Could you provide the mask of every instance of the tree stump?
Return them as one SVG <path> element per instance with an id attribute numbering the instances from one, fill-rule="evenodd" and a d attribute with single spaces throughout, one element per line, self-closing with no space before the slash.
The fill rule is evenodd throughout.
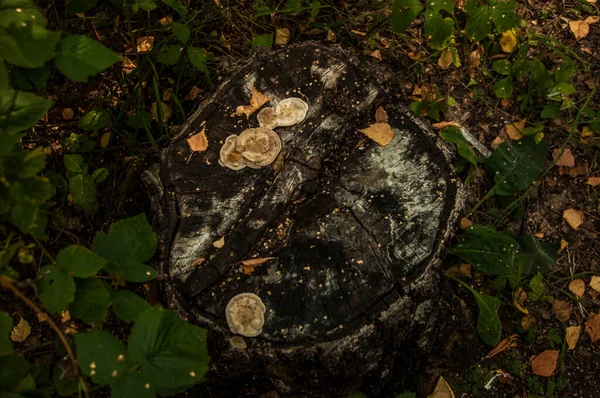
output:
<path id="1" fill-rule="evenodd" d="M 266 375 L 280 392 L 300 392 L 313 396 L 343 394 L 359 388 L 384 395 L 384 383 L 392 378 L 396 385 L 412 386 L 408 373 L 418 371 L 425 358 L 446 342 L 444 330 L 457 322 L 450 318 L 455 301 L 440 289 L 437 269 L 444 246 L 452 231 L 460 201 L 460 189 L 451 164 L 452 154 L 428 127 L 402 104 L 397 93 L 380 86 L 383 74 L 377 67 L 361 65 L 357 57 L 336 47 L 308 44 L 287 47 L 253 59 L 221 86 L 210 99 L 205 100 L 163 152 L 161 163 L 145 174 L 161 230 L 164 250 L 161 262 L 169 303 L 188 319 L 210 329 L 211 358 L 215 374 L 226 377 L 245 377 L 249 374 Z M 309 106 L 306 118 L 299 124 L 274 129 L 284 143 L 275 166 L 234 170 L 219 165 L 219 151 L 228 136 L 258 126 L 256 115 L 236 115 L 236 107 L 249 104 L 253 87 L 270 98 L 267 108 L 290 96 L 303 99 Z M 264 327 L 258 337 L 244 338 L 247 349 L 233 348 L 229 341 L 232 336 L 224 313 L 230 299 L 241 292 L 258 294 L 266 307 Z M 375 122 L 376 109 L 383 106 L 395 136 L 388 146 L 380 146 L 358 131 Z M 209 149 L 192 153 L 186 139 L 204 130 Z M 272 258 L 251 269 L 241 262 L 255 258 Z"/>

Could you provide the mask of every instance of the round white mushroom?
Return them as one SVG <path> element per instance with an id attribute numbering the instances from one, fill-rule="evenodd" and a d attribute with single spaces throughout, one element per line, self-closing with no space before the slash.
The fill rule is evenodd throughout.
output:
<path id="1" fill-rule="evenodd" d="M 275 108 L 275 113 L 277 116 L 277 126 L 291 126 L 303 121 L 307 114 L 308 110 L 308 104 L 300 98 L 295 98 L 287 98 L 278 103 Z"/>
<path id="2" fill-rule="evenodd" d="M 235 170 L 239 170 L 246 167 L 242 154 L 236 150 L 236 144 L 239 137 L 236 135 L 231 135 L 226 138 L 225 142 L 221 148 L 220 153 L 219 165 Z"/>
<path id="3" fill-rule="evenodd" d="M 236 142 L 236 151 L 240 153 L 247 163 L 244 164 L 251 166 L 266 166 L 273 162 L 281 150 L 282 144 L 280 137 L 273 130 L 262 127 L 245 130 L 240 134 Z"/>
<path id="4" fill-rule="evenodd" d="M 225 310 L 227 323 L 232 333 L 248 337 L 256 337 L 262 332 L 262 328 L 264 324 L 264 314 L 267 310 L 259 296 L 252 293 L 242 293 L 233 297 L 229 302 Z"/>
<path id="5" fill-rule="evenodd" d="M 277 115 L 274 108 L 267 107 L 269 108 L 264 108 L 257 114 L 257 118 L 260 126 L 272 129 L 276 128 L 278 126 L 277 121 Z"/>

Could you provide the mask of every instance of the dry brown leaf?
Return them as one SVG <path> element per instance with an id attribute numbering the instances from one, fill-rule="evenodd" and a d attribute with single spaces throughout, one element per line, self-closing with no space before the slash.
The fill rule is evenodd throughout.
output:
<path id="1" fill-rule="evenodd" d="M 381 146 L 387 146 L 391 142 L 395 135 L 395 134 L 388 123 L 374 123 L 365 129 L 359 130 L 361 132 Z"/>
<path id="2" fill-rule="evenodd" d="M 521 325 L 525 331 L 527 331 L 532 328 L 536 324 L 536 320 L 534 316 L 530 314 L 528 314 L 523 317 L 521 321 Z"/>
<path id="3" fill-rule="evenodd" d="M 565 338 L 568 345 L 568 350 L 573 350 L 576 346 L 576 345 L 581 333 L 581 327 L 579 326 L 571 326 L 566 328 L 566 336 Z"/>
<path id="4" fill-rule="evenodd" d="M 583 38 L 588 35 L 589 31 L 589 27 L 588 23 L 582 20 L 577 20 L 579 21 L 573 21 L 569 22 L 569 26 L 571 31 L 574 35 L 576 40 Z"/>
<path id="5" fill-rule="evenodd" d="M 452 65 L 453 59 L 453 57 L 452 53 L 449 49 L 445 49 L 441 54 L 437 62 L 439 66 L 443 69 L 445 69 Z"/>
<path id="6" fill-rule="evenodd" d="M 574 178 L 583 175 L 587 175 L 588 171 L 588 166 L 587 162 L 583 163 L 578 166 L 574 167 L 565 167 L 563 166 L 559 167 L 559 174 L 562 175 L 567 175 Z"/>
<path id="7" fill-rule="evenodd" d="M 516 121 L 507 125 L 505 130 L 506 130 L 507 135 L 513 140 L 519 140 L 525 136 L 520 132 L 525 128 L 526 120 L 527 119 L 521 119 L 523 120 Z"/>
<path id="8" fill-rule="evenodd" d="M 523 306 L 527 298 L 527 294 L 523 288 L 520 287 L 513 291 L 512 297 L 514 306 L 520 311 L 525 314 L 529 314 L 529 311 L 525 308 Z"/>
<path id="9" fill-rule="evenodd" d="M 337 38 L 334 32 L 330 30 L 328 30 L 327 36 L 327 40 L 331 42 L 336 42 Z"/>
<path id="10" fill-rule="evenodd" d="M 545 237 L 545 233 L 542 229 L 542 231 L 538 231 L 534 236 L 539 239 L 543 239 Z"/>
<path id="11" fill-rule="evenodd" d="M 163 102 L 161 102 L 161 106 L 163 113 L 162 123 L 168 121 L 172 114 L 172 108 L 167 104 Z M 152 119 L 158 121 L 157 103 L 153 102 L 151 106 L 151 115 Z"/>
<path id="12" fill-rule="evenodd" d="M 545 377 L 551 377 L 556 368 L 559 350 L 546 350 L 533 358 L 531 362 L 532 368 L 532 372 L 537 375 Z"/>
<path id="13" fill-rule="evenodd" d="M 462 217 L 460 221 L 460 228 L 464 230 L 465 229 L 473 225 L 473 224 L 470 220 L 465 217 Z"/>
<path id="14" fill-rule="evenodd" d="M 100 144 L 103 149 L 107 147 L 110 141 L 111 135 L 111 133 L 109 132 L 105 132 L 101 137 Z"/>
<path id="15" fill-rule="evenodd" d="M 502 50 L 506 53 L 510 53 L 514 50 L 518 43 L 516 34 L 514 30 L 509 30 L 505 32 L 504 31 L 502 38 L 500 39 L 500 43 Z"/>
<path id="16" fill-rule="evenodd" d="M 590 336 L 592 344 L 600 338 L 600 314 L 594 314 L 592 313 L 586 323 L 585 331 Z"/>
<path id="17" fill-rule="evenodd" d="M 172 24 L 173 20 L 172 16 L 168 16 L 159 20 L 159 23 L 163 26 L 167 26 Z"/>
<path id="18" fill-rule="evenodd" d="M 509 336 L 501 341 L 488 353 L 484 359 L 488 359 L 493 357 L 509 348 L 516 347 L 517 345 L 518 335 L 516 334 L 512 334 L 514 335 Z"/>
<path id="19" fill-rule="evenodd" d="M 469 264 L 456 264 L 451 267 L 446 271 L 446 275 L 451 276 L 456 278 L 459 277 L 467 277 L 471 276 L 471 265 Z"/>
<path id="20" fill-rule="evenodd" d="M 441 121 L 443 122 L 433 123 L 432 126 L 433 127 L 437 129 L 442 129 L 451 126 L 457 126 L 458 128 L 459 124 L 457 122 L 453 121 Z"/>
<path id="21" fill-rule="evenodd" d="M 288 43 L 290 38 L 290 32 L 288 28 L 280 28 L 275 30 L 275 39 L 274 44 L 277 45 L 284 45 Z"/>
<path id="22" fill-rule="evenodd" d="M 140 53 L 145 53 L 151 51 L 153 47 L 154 41 L 154 37 L 152 36 L 145 36 L 137 38 L 136 42 L 137 46 L 137 52 Z"/>
<path id="23" fill-rule="evenodd" d="M 491 142 L 490 147 L 491 145 L 492 149 L 496 149 L 499 145 L 505 141 L 504 139 L 499 136 L 498 136 Z"/>
<path id="24" fill-rule="evenodd" d="M 567 222 L 574 230 L 578 230 L 579 227 L 583 224 L 584 220 L 584 214 L 582 211 L 574 209 L 568 209 L 563 212 L 563 217 Z"/>
<path id="25" fill-rule="evenodd" d="M 376 50 L 375 50 L 369 54 L 372 57 L 380 61 L 382 60 L 382 56 L 380 50 L 378 49 Z"/>
<path id="26" fill-rule="evenodd" d="M 186 96 L 184 97 L 184 101 L 191 100 L 195 100 L 200 92 L 202 90 L 196 86 L 192 86 L 190 89 L 190 90 Z"/>
<path id="27" fill-rule="evenodd" d="M 600 177 L 589 177 L 586 183 L 587 184 L 592 186 L 593 187 L 600 185 Z"/>
<path id="28" fill-rule="evenodd" d="M 565 323 L 570 319 L 573 308 L 570 302 L 562 300 L 555 300 L 553 304 L 553 310 L 556 317 L 560 322 Z"/>
<path id="29" fill-rule="evenodd" d="M 427 397 L 429 398 L 455 398 L 455 396 L 450 386 L 442 376 L 440 376 L 434 390 L 432 394 Z"/>
<path id="30" fill-rule="evenodd" d="M 10 335 L 10 339 L 14 342 L 23 343 L 31 333 L 31 328 L 29 324 L 25 319 L 21 317 L 20 321 L 13 328 Z"/>
<path id="31" fill-rule="evenodd" d="M 187 139 L 188 147 L 194 152 L 201 152 L 205 151 L 208 147 L 208 141 L 205 132 L 206 127 L 203 127 L 199 133 L 193 135 Z"/>
<path id="32" fill-rule="evenodd" d="M 244 114 L 249 117 L 255 112 L 259 109 L 265 104 L 270 101 L 270 98 L 259 91 L 254 87 L 252 87 L 252 92 L 249 106 L 247 105 L 238 106 L 235 113 L 239 115 Z"/>
<path id="33" fill-rule="evenodd" d="M 479 66 L 482 52 L 481 48 L 472 52 L 471 52 L 468 58 L 469 72 L 470 78 L 474 78 L 476 74 L 477 68 Z"/>
<path id="34" fill-rule="evenodd" d="M 73 109 L 69 108 L 65 108 L 62 112 L 62 118 L 66 120 L 69 120 L 73 119 L 74 115 L 74 113 Z"/>
<path id="35" fill-rule="evenodd" d="M 600 16 L 589 16 L 583 21 L 589 25 L 600 22 Z"/>
<path id="36" fill-rule="evenodd" d="M 253 272 L 255 267 L 256 267 L 268 261 L 277 258 L 275 257 L 266 257 L 264 258 L 257 258 L 241 261 L 241 263 L 243 267 L 243 273 L 247 275 Z"/>
<path id="37" fill-rule="evenodd" d="M 64 323 L 65 323 L 71 319 L 70 312 L 67 310 L 61 312 L 61 322 Z"/>
<path id="38" fill-rule="evenodd" d="M 214 247 L 219 249 L 223 247 L 225 243 L 225 238 L 224 236 L 217 240 L 218 241 L 213 242 L 213 245 Z"/>
<path id="39" fill-rule="evenodd" d="M 40 312 L 36 314 L 39 322 L 44 322 L 48 321 L 49 317 L 46 313 L 42 312 Z"/>
<path id="40" fill-rule="evenodd" d="M 135 63 L 125 56 L 123 59 L 122 64 L 122 71 L 126 74 L 128 74 L 132 72 L 136 67 Z"/>
<path id="41" fill-rule="evenodd" d="M 574 167 L 575 163 L 575 159 L 573 155 L 572 154 L 570 149 L 564 149 L 564 152 L 562 149 L 558 148 L 553 150 L 553 157 L 556 161 L 556 165 L 559 166 Z M 562 156 L 561 154 L 562 151 Z"/>
<path id="42" fill-rule="evenodd" d="M 387 113 L 384 109 L 384 108 L 380 106 L 380 107 L 377 108 L 375 116 L 376 123 L 388 123 L 388 117 Z"/>
<path id="43" fill-rule="evenodd" d="M 557 254 L 559 254 L 563 252 L 569 244 L 566 240 L 562 239 L 561 238 L 560 245 L 560 246 L 557 252 Z"/>
<path id="44" fill-rule="evenodd" d="M 285 163 L 285 158 L 282 152 L 276 158 L 271 165 L 275 173 L 276 174 L 280 172 L 284 169 Z"/>
<path id="45" fill-rule="evenodd" d="M 600 292 L 600 277 L 598 276 L 592 276 L 589 286 L 594 290 L 598 292 Z"/>
<path id="46" fill-rule="evenodd" d="M 364 32 L 359 31 L 355 30 L 351 30 L 351 34 L 352 33 L 361 37 L 367 36 L 366 35 L 366 33 Z"/>
<path id="47" fill-rule="evenodd" d="M 579 279 L 575 279 L 570 282 L 568 287 L 570 291 L 574 293 L 577 297 L 582 298 L 585 292 L 585 283 L 583 280 Z"/>

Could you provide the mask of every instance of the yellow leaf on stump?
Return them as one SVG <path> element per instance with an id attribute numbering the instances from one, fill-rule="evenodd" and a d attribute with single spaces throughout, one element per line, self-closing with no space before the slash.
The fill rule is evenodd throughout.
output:
<path id="1" fill-rule="evenodd" d="M 270 101 L 270 98 L 259 91 L 254 87 L 252 87 L 252 91 L 251 95 L 250 104 L 248 105 L 242 105 L 237 107 L 236 112 L 237 115 L 245 114 L 248 118 L 255 112 L 259 109 L 265 104 Z"/>
<path id="2" fill-rule="evenodd" d="M 194 152 L 201 152 L 205 151 L 208 147 L 208 142 L 207 138 L 205 134 L 205 126 L 199 133 L 193 135 L 187 139 L 188 147 Z"/>
<path id="3" fill-rule="evenodd" d="M 377 143 L 381 146 L 387 146 L 391 142 L 395 135 L 395 134 L 388 123 L 374 123 L 368 127 L 359 131 Z"/>

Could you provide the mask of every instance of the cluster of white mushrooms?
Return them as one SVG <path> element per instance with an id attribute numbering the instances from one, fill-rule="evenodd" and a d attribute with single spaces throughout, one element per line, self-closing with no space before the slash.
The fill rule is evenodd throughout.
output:
<path id="1" fill-rule="evenodd" d="M 235 170 L 240 170 L 247 166 L 256 169 L 270 164 L 276 159 L 282 148 L 281 139 L 273 129 L 280 126 L 291 126 L 301 122 L 305 118 L 308 111 L 308 103 L 298 98 L 287 98 L 278 103 L 275 107 L 262 109 L 257 116 L 260 127 L 245 129 L 239 136 L 234 134 L 227 137 L 220 151 L 219 165 Z"/>

